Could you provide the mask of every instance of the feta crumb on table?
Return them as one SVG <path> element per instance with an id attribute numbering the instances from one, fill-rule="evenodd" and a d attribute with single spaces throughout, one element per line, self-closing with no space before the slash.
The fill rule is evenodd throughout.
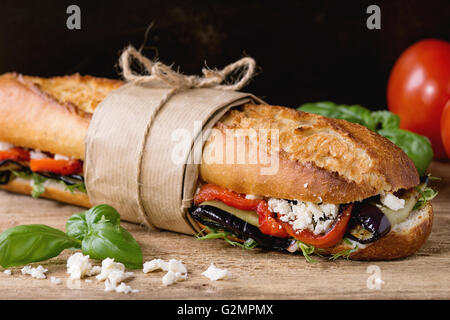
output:
<path id="1" fill-rule="evenodd" d="M 169 269 L 169 264 L 168 262 L 161 259 L 153 259 L 153 260 L 145 262 L 143 265 L 143 272 L 146 273 L 147 273 L 159 270 L 168 271 Z"/>
<path id="2" fill-rule="evenodd" d="M 9 276 L 13 274 L 12 273 L 11 270 L 8 269 L 3 271 L 4 274 Z"/>
<path id="3" fill-rule="evenodd" d="M 177 282 L 182 281 L 187 279 L 187 269 L 185 265 L 181 261 L 174 259 L 168 260 L 170 261 L 165 261 L 161 259 L 153 259 L 153 260 L 145 262 L 143 266 L 143 272 L 147 273 L 159 270 L 167 271 L 167 273 L 163 276 L 162 281 L 163 285 L 166 286 L 171 285 Z"/>
<path id="4" fill-rule="evenodd" d="M 226 269 L 222 269 L 218 268 L 212 263 L 211 264 L 206 271 L 205 271 L 201 274 L 213 281 L 215 281 L 225 279 L 231 277 L 231 273 Z"/>
<path id="5" fill-rule="evenodd" d="M 115 285 L 133 276 L 135 274 L 132 272 L 126 272 L 124 264 L 118 262 L 114 262 L 115 259 L 107 258 L 102 261 L 101 273 L 95 277 L 100 281 L 104 281 L 108 280 Z"/>
<path id="6" fill-rule="evenodd" d="M 51 283 L 57 285 L 62 283 L 61 279 L 60 279 L 56 277 L 52 276 L 50 279 Z"/>
<path id="7" fill-rule="evenodd" d="M 89 260 L 89 255 L 84 256 L 81 252 L 77 252 L 69 257 L 67 261 L 67 273 L 70 274 L 70 279 L 74 280 L 77 279 L 81 279 L 87 276 L 93 275 L 91 273 L 92 269 L 92 265 Z"/>
<path id="8" fill-rule="evenodd" d="M 22 274 L 26 275 L 26 274 L 30 275 L 35 278 L 40 279 L 46 279 L 46 275 L 45 274 L 48 270 L 39 265 L 37 268 L 33 268 L 30 266 L 24 266 L 21 270 Z"/>
<path id="9" fill-rule="evenodd" d="M 164 286 L 168 286 L 180 281 L 183 281 L 187 279 L 187 273 L 174 272 L 174 271 L 169 270 L 166 274 L 162 279 L 162 282 Z"/>

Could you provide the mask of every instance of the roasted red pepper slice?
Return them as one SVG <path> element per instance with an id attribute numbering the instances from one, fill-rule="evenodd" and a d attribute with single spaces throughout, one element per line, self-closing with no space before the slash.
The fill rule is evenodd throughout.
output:
<path id="1" fill-rule="evenodd" d="M 65 176 L 66 175 L 79 174 L 82 170 L 82 162 L 78 160 L 57 160 L 49 158 L 42 159 L 30 159 L 30 169 L 34 172 L 48 172 Z"/>
<path id="2" fill-rule="evenodd" d="M 283 224 L 286 231 L 294 238 L 307 244 L 312 245 L 318 248 L 326 248 L 331 247 L 339 243 L 343 237 L 347 228 L 348 223 L 350 219 L 353 208 L 353 205 L 348 205 L 340 214 L 331 230 L 329 230 L 326 234 L 322 235 L 316 235 L 309 230 L 295 231 L 292 226 L 288 223 L 279 221 Z"/>
<path id="3" fill-rule="evenodd" d="M 20 148 L 13 148 L 4 151 L 0 151 L 0 161 L 6 160 L 21 161 L 27 161 L 30 159 L 30 155 L 28 151 L 24 149 Z"/>
<path id="4" fill-rule="evenodd" d="M 269 210 L 267 202 L 264 200 L 260 200 L 257 208 L 257 212 L 259 216 L 259 228 L 262 233 L 268 235 L 276 237 L 284 238 L 288 238 L 290 236 L 285 229 L 285 227 L 275 218 L 275 214 Z"/>
<path id="5" fill-rule="evenodd" d="M 213 184 L 207 184 L 202 186 L 200 190 L 194 198 L 194 203 L 197 205 L 205 201 L 218 200 L 228 205 L 238 209 L 250 211 L 256 211 L 258 204 L 261 200 L 253 199 L 246 199 L 245 196 Z"/>

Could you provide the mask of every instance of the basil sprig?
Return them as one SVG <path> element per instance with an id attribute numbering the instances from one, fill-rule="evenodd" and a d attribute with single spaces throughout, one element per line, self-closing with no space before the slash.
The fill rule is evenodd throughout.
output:
<path id="1" fill-rule="evenodd" d="M 399 116 L 390 112 L 385 110 L 373 111 L 358 105 L 338 105 L 332 102 L 318 102 L 316 103 L 306 103 L 299 107 L 298 110 L 311 113 L 322 115 L 327 117 L 341 119 L 360 124 L 385 137 L 402 149 L 413 161 L 420 175 L 424 175 L 433 157 L 433 153 L 430 142 L 427 137 L 422 136 L 406 130 L 399 129 L 400 121 Z"/>
<path id="2" fill-rule="evenodd" d="M 0 265 L 5 268 L 24 265 L 29 263 L 47 260 L 60 254 L 64 249 L 71 248 L 81 248 L 81 242 L 74 239 L 61 231 L 42 224 L 33 224 L 29 225 L 22 225 L 11 228 L 5 231 L 0 234 Z"/>
<path id="3" fill-rule="evenodd" d="M 48 226 L 38 224 L 17 226 L 0 233 L 0 265 L 5 268 L 24 265 L 29 263 L 47 260 L 58 255 L 65 249 L 81 249 L 84 255 L 88 255 L 93 259 L 113 258 L 117 261 L 125 264 L 128 269 L 142 269 L 143 258 L 140 246 L 129 232 L 120 225 L 120 215 L 115 209 L 108 205 L 99 205 L 89 210 L 72 215 L 66 225 L 66 233 Z"/>
<path id="4" fill-rule="evenodd" d="M 108 257 L 113 258 L 117 261 L 124 263 L 129 269 L 137 269 L 142 268 L 143 260 L 141 248 L 134 238 L 127 230 L 120 226 L 120 215 L 115 209 L 108 205 L 98 205 L 85 212 L 73 215 L 68 221 L 66 225 L 66 233 L 76 239 L 81 240 L 81 248 L 84 254 L 88 255 L 94 259 L 104 259 Z"/>

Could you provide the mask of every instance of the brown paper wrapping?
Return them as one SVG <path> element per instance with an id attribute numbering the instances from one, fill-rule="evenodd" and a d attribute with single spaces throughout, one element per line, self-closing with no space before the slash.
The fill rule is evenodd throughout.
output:
<path id="1" fill-rule="evenodd" d="M 86 140 L 85 178 L 88 195 L 92 205 L 104 203 L 114 206 L 120 213 L 123 220 L 153 226 L 157 228 L 188 234 L 198 232 L 199 228 L 186 212 L 192 203 L 192 199 L 196 190 L 201 154 L 193 151 L 195 141 L 202 147 L 202 131 L 211 128 L 230 108 L 250 102 L 263 102 L 257 98 L 247 93 L 214 89 L 191 89 L 182 91 L 173 96 L 158 110 L 158 106 L 171 89 L 152 84 L 135 85 L 130 83 L 111 93 L 98 107 L 91 121 Z M 190 133 L 180 140 L 177 133 Z M 173 161 L 174 152 L 177 156 L 178 161 Z"/>

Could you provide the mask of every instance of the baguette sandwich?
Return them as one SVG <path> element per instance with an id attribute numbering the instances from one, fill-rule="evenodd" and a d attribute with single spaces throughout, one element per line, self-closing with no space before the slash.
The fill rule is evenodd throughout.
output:
<path id="1" fill-rule="evenodd" d="M 75 75 L 45 79 L 37 77 L 23 76 L 12 72 L 0 76 L 0 189 L 18 193 L 47 198 L 85 207 L 91 207 L 85 188 L 83 175 L 84 141 L 93 112 L 108 93 L 124 84 L 120 81 L 86 76 Z"/>
<path id="2" fill-rule="evenodd" d="M 229 111 L 216 125 L 204 147 L 200 173 L 201 183 L 189 212 L 205 229 L 203 239 L 221 237 L 233 244 L 248 247 L 257 246 L 293 252 L 301 250 L 306 257 L 313 253 L 347 257 L 360 260 L 389 260 L 411 255 L 421 247 L 431 232 L 433 213 L 431 204 L 422 198 L 428 177 L 420 178 L 412 160 L 398 147 L 385 138 L 360 125 L 341 120 L 328 118 L 287 108 L 263 105 L 247 105 L 242 108 Z M 260 174 L 265 164 L 255 157 L 263 152 L 278 156 L 278 168 L 269 174 Z M 268 134 L 261 135 L 253 134 L 249 129 L 258 131 L 270 129 L 278 131 L 278 143 L 271 142 Z M 237 160 L 239 141 L 247 152 L 245 159 Z"/>
<path id="3" fill-rule="evenodd" d="M 431 205 L 420 196 L 428 178 L 420 178 L 414 164 L 402 150 L 386 139 L 360 125 L 285 108 L 265 105 L 247 105 L 229 111 L 215 126 L 203 149 L 203 160 L 200 166 L 199 186 L 189 213 L 204 228 L 205 238 L 223 237 L 230 243 L 248 247 L 258 246 L 291 252 L 302 251 L 306 255 L 312 252 L 367 260 L 400 258 L 413 254 L 423 245 L 431 230 L 433 214 Z M 83 172 L 84 142 L 92 115 L 96 107 L 109 93 L 123 85 L 121 81 L 76 75 L 44 79 L 9 73 L 0 76 L 0 189 L 52 199 L 85 207 L 91 206 L 84 184 Z M 219 137 L 229 131 L 246 129 L 278 131 L 277 140 L 251 135 L 245 137 L 243 151 L 247 151 L 256 145 L 262 147 L 257 156 L 246 152 L 244 161 L 229 161 L 223 160 L 229 156 L 234 160 L 239 156 Z M 264 152 L 268 157 L 276 156 L 277 166 L 273 172 L 260 174 L 265 164 L 259 163 L 259 156 Z M 224 159 L 217 159 L 219 153 Z"/>

